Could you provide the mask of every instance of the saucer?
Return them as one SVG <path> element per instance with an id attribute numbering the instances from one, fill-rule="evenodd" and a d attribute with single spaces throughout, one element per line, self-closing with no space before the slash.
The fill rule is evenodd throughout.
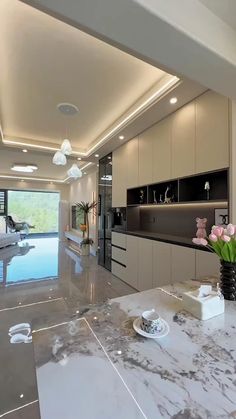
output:
<path id="1" fill-rule="evenodd" d="M 169 326 L 167 322 L 165 320 L 161 319 L 160 320 L 161 326 L 161 330 L 160 330 L 155 333 L 151 334 L 144 331 L 141 328 L 142 319 L 139 317 L 134 320 L 133 325 L 134 330 L 139 334 L 144 337 L 155 339 L 158 339 L 166 336 L 169 332 Z"/>

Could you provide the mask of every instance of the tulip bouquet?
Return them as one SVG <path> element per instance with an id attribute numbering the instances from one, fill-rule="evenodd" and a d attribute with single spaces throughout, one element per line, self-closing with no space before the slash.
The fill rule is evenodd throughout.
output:
<path id="1" fill-rule="evenodd" d="M 211 232 L 209 236 L 205 238 L 193 238 L 193 243 L 199 245 L 205 246 L 209 248 L 209 249 L 217 254 L 221 260 L 227 262 L 236 263 L 236 226 L 232 224 L 228 224 L 225 229 L 221 226 L 213 226 Z"/>

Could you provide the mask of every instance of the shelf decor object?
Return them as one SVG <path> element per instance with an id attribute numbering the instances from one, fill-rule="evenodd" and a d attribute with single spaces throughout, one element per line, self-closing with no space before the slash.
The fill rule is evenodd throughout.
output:
<path id="1" fill-rule="evenodd" d="M 216 253 L 220 259 L 221 266 L 220 271 L 220 285 L 221 291 L 223 295 L 226 300 L 231 300 L 236 301 L 236 226 L 232 224 L 228 224 L 225 229 L 221 226 L 213 226 L 211 232 L 210 236 L 203 238 L 193 238 L 193 243 L 202 246 L 208 247 L 211 251 Z"/>

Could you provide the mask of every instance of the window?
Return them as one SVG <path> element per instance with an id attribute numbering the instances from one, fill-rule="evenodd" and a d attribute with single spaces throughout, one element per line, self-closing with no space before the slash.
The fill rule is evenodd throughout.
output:
<path id="1" fill-rule="evenodd" d="M 59 193 L 49 192 L 23 191 L 18 191 L 8 190 L 8 215 L 11 215 L 14 221 L 24 221 L 35 227 L 32 229 L 30 229 L 30 233 L 58 233 L 58 217 L 59 197 Z"/>

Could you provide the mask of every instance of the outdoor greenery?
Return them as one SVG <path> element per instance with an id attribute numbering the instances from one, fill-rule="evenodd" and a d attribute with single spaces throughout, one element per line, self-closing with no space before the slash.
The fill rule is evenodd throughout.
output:
<path id="1" fill-rule="evenodd" d="M 27 221 L 30 225 L 34 225 L 36 227 L 30 231 L 30 233 L 41 233 L 58 232 L 58 216 L 59 194 L 57 193 L 46 192 L 22 191 L 8 191 L 8 215 L 11 215 L 15 221 Z"/>

